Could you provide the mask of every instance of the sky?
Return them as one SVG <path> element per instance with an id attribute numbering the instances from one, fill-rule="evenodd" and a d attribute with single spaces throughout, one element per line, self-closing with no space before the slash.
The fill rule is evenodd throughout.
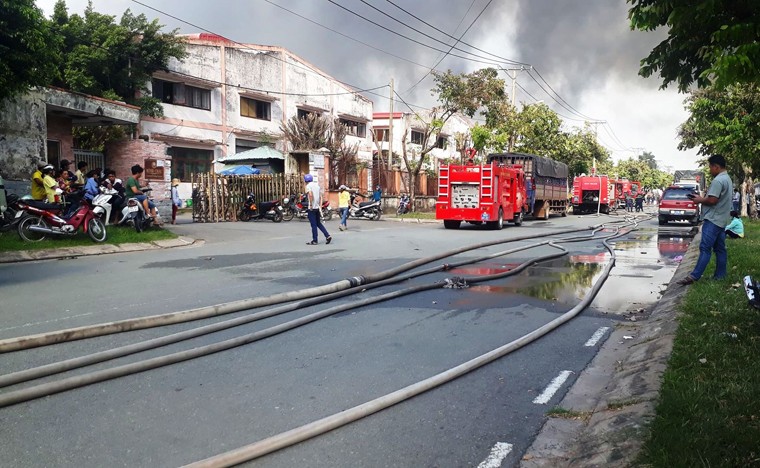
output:
<path id="1" fill-rule="evenodd" d="M 665 169 L 696 169 L 696 150 L 678 151 L 677 127 L 688 117 L 683 104 L 685 97 L 674 88 L 659 89 L 661 82 L 657 77 L 643 78 L 638 75 L 639 62 L 666 36 L 663 31 L 648 32 L 630 31 L 625 0 L 218 0 L 212 2 L 187 0 L 139 0 L 144 4 L 179 18 L 175 19 L 130 0 L 92 0 L 94 10 L 119 17 L 126 9 L 157 19 L 169 30 L 176 28 L 182 33 L 197 33 L 204 29 L 239 42 L 283 46 L 334 77 L 361 90 L 381 86 L 394 79 L 396 90 L 408 104 L 431 107 L 435 104 L 430 75 L 414 86 L 445 54 L 423 46 L 378 27 L 335 5 L 340 5 L 397 32 L 446 52 L 456 41 L 431 28 L 397 8 L 395 4 L 446 33 L 461 40 L 486 52 L 480 52 L 461 43 L 447 55 L 435 69 L 467 73 L 499 61 L 504 68 L 520 66 L 507 64 L 505 59 L 532 65 L 533 72 L 517 71 L 517 83 L 516 100 L 521 103 L 544 102 L 564 117 L 567 131 L 589 118 L 607 122 L 596 126 L 598 138 L 612 153 L 616 162 L 650 150 Z M 389 99 L 371 94 L 364 94 L 375 102 L 375 112 L 388 111 Z M 67 0 L 69 13 L 82 13 L 88 0 Z M 348 39 L 273 5 L 274 3 L 354 39 Z M 37 0 L 37 4 L 49 16 L 56 0 Z M 408 28 L 381 13 L 389 15 L 435 39 Z M 382 52 L 357 42 L 358 40 L 389 53 Z M 484 64 L 451 55 L 467 56 Z M 409 111 L 399 103 L 394 110 Z M 377 92 L 388 95 L 388 87 Z M 542 90 L 531 75 L 544 86 Z"/>

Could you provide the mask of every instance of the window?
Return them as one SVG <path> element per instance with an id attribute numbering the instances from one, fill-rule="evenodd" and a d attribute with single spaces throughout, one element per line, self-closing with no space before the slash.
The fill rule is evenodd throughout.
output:
<path id="1" fill-rule="evenodd" d="M 445 136 L 439 136 L 436 141 L 436 143 L 435 147 L 441 149 L 446 149 L 448 144 L 448 138 Z"/>
<path id="2" fill-rule="evenodd" d="M 346 119 L 340 119 L 340 122 L 347 127 L 347 131 L 348 135 L 356 136 L 363 138 L 366 136 L 366 123 L 358 122 Z"/>
<path id="3" fill-rule="evenodd" d="M 412 130 L 411 133 L 411 140 L 410 140 L 412 144 L 422 145 L 424 144 L 423 140 L 424 136 L 423 132 L 417 131 Z"/>
<path id="4" fill-rule="evenodd" d="M 245 151 L 257 148 L 264 146 L 268 146 L 274 148 L 274 144 L 253 140 L 249 140 L 238 138 L 236 138 L 235 145 L 235 154 Z"/>
<path id="5" fill-rule="evenodd" d="M 171 169 L 172 173 L 171 177 L 180 179 L 183 182 L 190 182 L 191 174 L 196 173 L 207 173 L 211 171 L 213 155 L 213 150 L 177 147 L 170 147 L 168 152 L 172 157 Z"/>
<path id="6" fill-rule="evenodd" d="M 270 112 L 271 106 L 271 102 L 263 101 L 244 97 L 240 97 L 240 110 L 241 116 L 264 120 L 271 120 L 271 116 Z"/>
<path id="7" fill-rule="evenodd" d="M 312 114 L 318 116 L 319 114 L 318 112 L 310 111 L 302 109 L 298 108 L 300 109 L 297 109 L 297 113 L 298 119 L 303 119 Z"/>
<path id="8" fill-rule="evenodd" d="M 389 130 L 387 129 L 375 129 L 374 132 L 376 141 L 388 142 L 389 140 Z"/>
<path id="9" fill-rule="evenodd" d="M 163 103 L 186 106 L 206 110 L 210 110 L 210 105 L 211 91 L 206 89 L 190 86 L 183 83 L 178 83 L 157 79 L 152 79 L 152 91 L 153 97 L 160 99 Z"/>

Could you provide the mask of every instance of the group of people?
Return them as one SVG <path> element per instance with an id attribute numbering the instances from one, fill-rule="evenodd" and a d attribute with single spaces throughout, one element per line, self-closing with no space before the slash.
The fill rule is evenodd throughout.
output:
<path id="1" fill-rule="evenodd" d="M 625 202 L 627 212 L 633 212 L 634 210 L 637 212 L 644 212 L 644 207 L 645 195 L 641 190 L 634 195 L 631 191 L 625 192 Z"/>
<path id="2" fill-rule="evenodd" d="M 96 168 L 88 171 L 88 164 L 83 161 L 78 163 L 76 172 L 70 172 L 71 162 L 65 159 L 60 162 L 60 168 L 56 169 L 53 165 L 44 162 L 40 162 L 36 171 L 31 176 L 31 197 L 35 200 L 55 204 L 66 203 L 67 207 L 63 216 L 67 216 L 76 211 L 83 198 L 90 202 L 102 191 L 112 195 L 111 204 L 114 208 L 112 212 L 113 222 L 117 220 L 119 209 L 131 198 L 135 198 L 143 207 L 147 216 L 151 216 L 158 225 L 162 224 L 155 205 L 143 191 L 148 187 L 142 187 L 139 182 L 145 170 L 138 164 L 131 167 L 131 175 L 124 184 L 122 180 L 117 178 L 115 170 Z M 182 204 L 178 192 L 179 179 L 173 179 L 171 184 L 172 190 L 172 224 L 176 223 L 177 208 Z"/>

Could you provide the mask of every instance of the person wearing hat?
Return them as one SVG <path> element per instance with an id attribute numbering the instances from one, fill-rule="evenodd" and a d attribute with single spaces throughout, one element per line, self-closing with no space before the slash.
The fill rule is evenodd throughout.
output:
<path id="1" fill-rule="evenodd" d="M 179 196 L 178 189 L 178 185 L 180 184 L 180 180 L 178 178 L 174 178 L 171 182 L 171 191 L 172 207 L 171 224 L 176 224 L 176 215 L 179 207 L 181 207 L 182 201 Z"/>
<path id="2" fill-rule="evenodd" d="M 45 186 L 44 186 L 42 169 L 48 164 L 42 160 L 37 163 L 37 170 L 32 174 L 31 181 L 31 195 L 34 200 L 41 201 L 45 200 L 46 196 Z"/>
<path id="3" fill-rule="evenodd" d="M 340 231 L 343 231 L 347 229 L 347 219 L 349 211 L 350 199 L 350 194 L 346 185 L 341 185 L 339 188 L 339 200 L 338 205 L 339 211 L 341 215 L 341 219 L 339 227 Z"/>
<path id="4" fill-rule="evenodd" d="M 61 190 L 58 186 L 58 182 L 53 178 L 54 168 L 52 165 L 45 165 L 41 171 L 43 175 L 42 179 L 46 195 L 46 199 L 47 203 L 57 203 L 56 196 L 56 189 Z"/>

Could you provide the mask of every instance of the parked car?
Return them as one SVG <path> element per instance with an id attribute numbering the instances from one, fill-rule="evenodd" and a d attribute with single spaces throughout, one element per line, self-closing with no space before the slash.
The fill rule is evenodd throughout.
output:
<path id="1" fill-rule="evenodd" d="M 699 224 L 700 212 L 699 206 L 692 201 L 687 195 L 697 193 L 694 187 L 671 186 L 666 188 L 661 199 L 658 210 L 658 221 L 661 226 L 673 221 L 687 221 L 694 225 Z"/>

